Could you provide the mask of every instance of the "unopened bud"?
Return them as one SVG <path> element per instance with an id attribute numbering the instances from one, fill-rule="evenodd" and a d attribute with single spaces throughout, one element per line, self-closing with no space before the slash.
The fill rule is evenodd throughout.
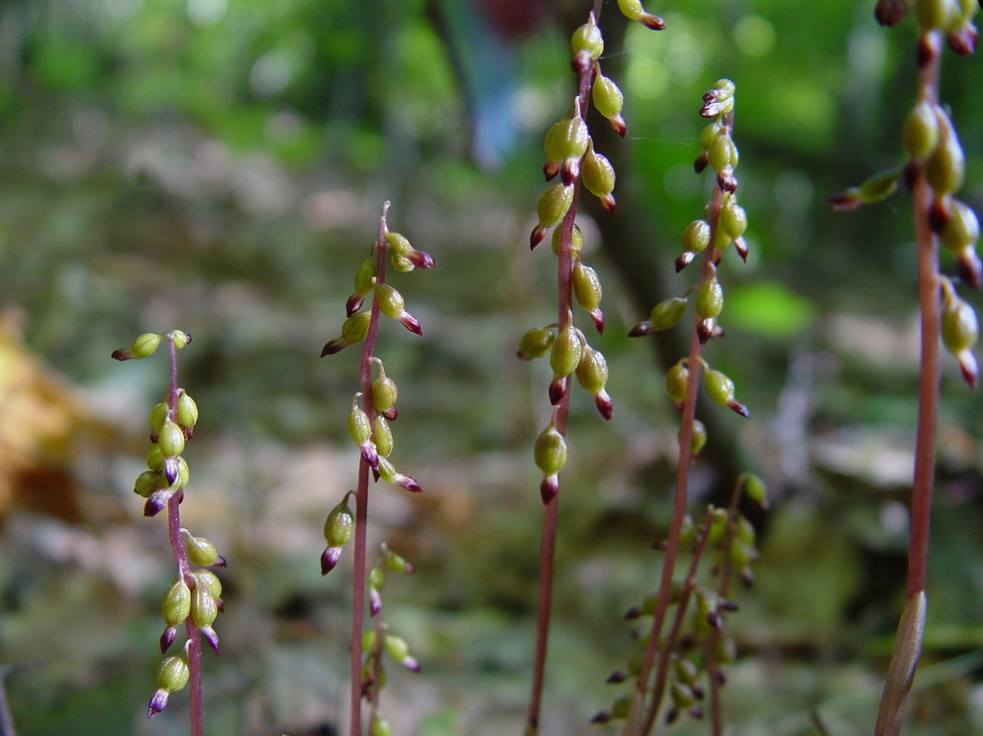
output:
<path id="1" fill-rule="evenodd" d="M 980 225 L 976 214 L 969 206 L 962 202 L 953 198 L 945 198 L 949 200 L 945 218 L 939 233 L 940 242 L 949 252 L 960 253 L 964 248 L 975 246 L 980 236 Z"/>
<path id="2" fill-rule="evenodd" d="M 640 0 L 618 0 L 618 5 L 620 10 L 624 16 L 631 20 L 638 21 L 642 23 L 652 30 L 663 30 L 665 25 L 661 18 L 645 11 Z"/>
<path id="3" fill-rule="evenodd" d="M 575 111 L 553 125 L 548 132 L 544 144 L 547 160 L 555 162 L 561 162 L 569 158 L 580 159 L 588 149 L 589 137 L 587 125 L 579 114 Z"/>
<path id="4" fill-rule="evenodd" d="M 161 450 L 163 456 L 166 458 L 179 456 L 184 450 L 186 441 L 184 432 L 178 424 L 170 420 L 165 420 L 160 430 L 157 443 Z"/>
<path id="5" fill-rule="evenodd" d="M 209 566 L 214 564 L 219 559 L 215 545 L 206 538 L 193 536 L 191 533 L 184 535 L 184 545 L 189 561 L 193 564 L 201 566 Z"/>
<path id="6" fill-rule="evenodd" d="M 568 310 L 566 324 L 558 333 L 553 343 L 550 354 L 550 365 L 553 371 L 554 380 L 568 376 L 574 372 L 581 359 L 582 347 L 581 339 L 572 322 L 572 316 Z"/>
<path id="7" fill-rule="evenodd" d="M 708 437 L 707 431 L 704 425 L 701 421 L 694 419 L 692 424 L 690 448 L 691 455 L 695 457 L 698 456 L 706 444 Z M 681 437 L 681 429 L 680 434 Z"/>
<path id="8" fill-rule="evenodd" d="M 939 127 L 936 113 L 934 107 L 929 102 L 922 100 L 911 110 L 906 119 L 903 132 L 904 145 L 909 156 L 913 159 L 920 159 L 929 154 L 935 149 L 938 141 Z"/>
<path id="9" fill-rule="evenodd" d="M 363 459 L 373 468 L 377 468 L 379 460 L 377 451 L 372 440 L 372 429 L 370 420 L 367 413 L 358 405 L 358 401 L 361 396 L 360 392 L 355 394 L 348 419 L 349 433 L 353 440 L 360 448 Z"/>
<path id="10" fill-rule="evenodd" d="M 608 159 L 594 150 L 592 141 L 588 145 L 582 168 L 583 174 L 583 185 L 594 195 L 602 198 L 608 196 L 614 189 L 616 178 L 614 168 Z"/>
<path id="11" fill-rule="evenodd" d="M 938 144 L 927 159 L 925 171 L 926 177 L 935 192 L 939 196 L 957 191 L 962 185 L 965 172 L 965 157 L 957 135 L 947 115 L 937 108 L 937 117 L 940 127 Z"/>
<path id="12" fill-rule="evenodd" d="M 598 27 L 593 12 L 589 17 L 588 23 L 581 26 L 573 33 L 571 40 L 571 46 L 575 56 L 581 52 L 589 54 L 590 58 L 596 60 L 602 55 L 604 48 L 604 43 L 602 35 Z"/>
<path id="13" fill-rule="evenodd" d="M 341 337 L 328 342 L 322 350 L 321 357 L 335 354 L 345 348 L 358 343 L 366 338 L 371 319 L 370 312 L 356 312 L 348 317 L 342 325 Z"/>
<path id="14" fill-rule="evenodd" d="M 754 474 L 749 473 L 745 475 L 744 488 L 744 492 L 747 498 L 754 502 L 763 509 L 767 509 L 769 506 L 765 484 L 759 476 Z"/>
<path id="15" fill-rule="evenodd" d="M 379 367 L 379 375 L 372 384 L 372 390 L 373 404 L 376 410 L 383 412 L 387 411 L 395 405 L 398 397 L 398 388 L 396 382 L 386 375 L 382 361 L 377 358 L 372 359 Z"/>
<path id="16" fill-rule="evenodd" d="M 354 533 L 355 519 L 347 503 L 349 493 L 345 498 L 330 511 L 324 525 L 324 537 L 329 547 L 345 547 L 350 541 Z"/>
<path id="17" fill-rule="evenodd" d="M 747 217 L 744 208 L 739 205 L 730 197 L 726 206 L 721 209 L 719 223 L 726 234 L 732 239 L 736 239 L 743 235 L 747 227 Z"/>
<path id="18" fill-rule="evenodd" d="M 654 307 L 651 312 L 649 318 L 652 330 L 657 331 L 668 329 L 676 325 L 684 315 L 686 307 L 688 303 L 688 299 L 681 297 L 672 297 L 661 302 Z"/>
<path id="19" fill-rule="evenodd" d="M 625 129 L 624 121 L 621 115 L 624 99 L 622 91 L 610 78 L 598 73 L 594 81 L 592 92 L 592 98 L 595 107 L 601 115 L 608 119 L 616 132 L 623 137 Z"/>
<path id="20" fill-rule="evenodd" d="M 734 385 L 730 378 L 721 372 L 714 370 L 706 370 L 704 376 L 704 385 L 710 398 L 716 403 L 726 406 L 742 416 L 748 417 L 749 413 L 746 407 L 734 399 Z"/>
<path id="21" fill-rule="evenodd" d="M 551 327 L 535 327 L 527 331 L 520 340 L 517 353 L 518 357 L 526 360 L 543 357 L 549 352 L 556 337 Z"/>
<path id="22" fill-rule="evenodd" d="M 163 597 L 161 605 L 161 614 L 167 626 L 178 626 L 186 620 L 190 613 L 191 608 L 192 592 L 183 579 L 179 579 L 168 590 Z"/>
<path id="23" fill-rule="evenodd" d="M 381 310 L 384 314 L 398 321 L 408 330 L 418 335 L 422 335 L 422 329 L 418 320 L 406 311 L 403 296 L 394 288 L 387 284 L 380 283 L 373 279 L 373 289 Z"/>
<path id="24" fill-rule="evenodd" d="M 708 161 L 715 171 L 719 173 L 723 171 L 727 168 L 736 166 L 738 162 L 738 152 L 736 146 L 730 136 L 726 134 L 721 134 L 714 142 L 708 150 Z"/>
<path id="25" fill-rule="evenodd" d="M 704 320 L 715 318 L 721 313 L 724 302 L 723 291 L 715 275 L 711 278 L 706 280 L 700 285 L 695 302 L 697 314 Z"/>
<path id="26" fill-rule="evenodd" d="M 599 308 L 602 297 L 602 287 L 596 271 L 592 268 L 585 265 L 579 260 L 573 270 L 572 277 L 573 291 L 580 306 L 590 314 L 599 333 L 603 333 L 604 321 L 603 314 Z"/>
<path id="27" fill-rule="evenodd" d="M 686 397 L 687 386 L 689 378 L 689 371 L 682 359 L 681 360 L 670 368 L 666 375 L 665 382 L 665 389 L 670 398 L 675 402 L 680 403 L 684 401 Z"/>
<path id="28" fill-rule="evenodd" d="M 160 345 L 163 335 L 152 333 L 145 333 L 137 338 L 132 344 L 129 350 L 130 357 L 136 359 L 148 357 L 154 353 Z"/>
<path id="29" fill-rule="evenodd" d="M 571 234 L 570 251 L 572 255 L 581 252 L 583 245 L 583 236 L 580 227 L 574 222 Z M 563 229 L 562 227 L 555 229 L 551 238 L 551 246 L 554 253 L 559 255 Z"/>
<path id="30" fill-rule="evenodd" d="M 532 235 L 530 242 L 532 247 L 541 242 L 547 229 L 559 223 L 568 211 L 573 201 L 573 186 L 558 182 L 547 188 L 539 200 L 537 206 L 537 211 L 539 222 Z"/>

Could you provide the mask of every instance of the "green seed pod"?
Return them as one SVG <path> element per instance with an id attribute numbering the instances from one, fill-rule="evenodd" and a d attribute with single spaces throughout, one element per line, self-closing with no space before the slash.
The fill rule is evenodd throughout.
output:
<path id="1" fill-rule="evenodd" d="M 175 330 L 169 333 L 172 336 L 175 349 L 181 349 L 191 342 L 191 336 L 184 332 L 179 330 Z"/>
<path id="2" fill-rule="evenodd" d="M 557 182 L 546 189 L 537 204 L 537 210 L 540 228 L 549 228 L 559 223 L 568 211 L 573 201 L 573 186 Z"/>
<path id="3" fill-rule="evenodd" d="M 378 454 L 383 457 L 388 457 L 392 450 L 393 446 L 393 439 L 390 427 L 388 422 L 382 414 L 377 414 L 373 421 L 373 429 L 372 438 L 377 450 Z"/>
<path id="4" fill-rule="evenodd" d="M 132 344 L 129 350 L 130 357 L 137 359 L 148 357 L 154 353 L 160 345 L 163 335 L 152 333 L 145 333 L 136 338 Z"/>
<path id="5" fill-rule="evenodd" d="M 940 29 L 947 29 L 961 17 L 961 10 L 958 0 L 918 0 L 914 5 L 919 25 L 923 31 L 928 31 Z"/>
<path id="6" fill-rule="evenodd" d="M 715 318 L 721 313 L 724 302 L 723 291 L 715 276 L 705 281 L 700 285 L 695 302 L 697 314 L 704 320 Z"/>
<path id="7" fill-rule="evenodd" d="M 190 614 L 192 595 L 191 590 L 183 580 L 178 580 L 168 590 L 163 597 L 161 605 L 161 614 L 167 626 L 177 626 L 183 623 Z"/>
<path id="8" fill-rule="evenodd" d="M 364 340 L 367 333 L 371 319 L 370 312 L 358 312 L 348 317 L 342 325 L 341 334 L 341 339 L 347 346 L 359 343 Z"/>
<path id="9" fill-rule="evenodd" d="M 582 232 L 578 225 L 574 223 L 571 235 L 571 241 L 570 246 L 571 256 L 581 251 L 583 246 L 583 237 Z M 562 228 L 555 229 L 551 238 L 551 246 L 554 253 L 559 255 L 561 238 L 562 238 Z"/>
<path id="10" fill-rule="evenodd" d="M 368 629 L 363 632 L 361 640 L 361 645 L 363 652 L 370 652 L 375 649 L 378 640 L 375 629 Z"/>
<path id="11" fill-rule="evenodd" d="M 381 311 L 388 316 L 398 320 L 402 315 L 405 310 L 405 301 L 399 291 L 387 284 L 380 283 L 374 279 L 373 284 L 374 292 L 380 306 Z"/>
<path id="12" fill-rule="evenodd" d="M 595 21 L 593 14 L 591 14 L 589 22 L 579 27 L 573 34 L 571 40 L 571 46 L 575 55 L 581 52 L 587 52 L 592 59 L 596 60 L 602 55 L 604 48 L 604 44 L 602 34 Z"/>
<path id="13" fill-rule="evenodd" d="M 372 279 L 375 275 L 376 265 L 376 257 L 370 256 L 363 261 L 356 273 L 354 280 L 354 284 L 355 294 L 361 297 L 366 296 L 372 289 Z"/>
<path id="14" fill-rule="evenodd" d="M 944 306 L 942 317 L 942 335 L 945 346 L 952 354 L 957 355 L 972 348 L 976 344 L 978 337 L 978 321 L 974 310 L 967 302 L 956 297 L 948 301 Z"/>
<path id="15" fill-rule="evenodd" d="M 168 419 L 163 424 L 159 433 L 158 440 L 158 444 L 164 457 L 166 458 L 179 456 L 184 450 L 186 441 L 183 429 L 176 423 Z"/>
<path id="16" fill-rule="evenodd" d="M 900 170 L 892 169 L 875 174 L 864 181 L 856 190 L 860 203 L 865 204 L 873 204 L 883 201 L 895 192 L 901 175 Z"/>
<path id="17" fill-rule="evenodd" d="M 608 375 L 608 368 L 605 357 L 601 352 L 587 346 L 583 349 L 581 360 L 576 369 L 576 374 L 578 381 L 583 388 L 594 396 L 604 390 Z"/>
<path id="18" fill-rule="evenodd" d="M 368 578 L 368 583 L 369 587 L 377 591 L 381 591 L 384 587 L 385 581 L 385 576 L 384 572 L 380 567 L 376 566 L 371 569 Z"/>
<path id="19" fill-rule="evenodd" d="M 716 403 L 723 405 L 728 405 L 733 400 L 735 388 L 731 379 L 721 372 L 714 370 L 707 370 L 704 375 L 704 384 L 710 398 Z"/>
<path id="20" fill-rule="evenodd" d="M 403 235 L 397 232 L 387 231 L 383 236 L 394 252 L 404 256 L 415 251 L 407 238 Z"/>
<path id="21" fill-rule="evenodd" d="M 192 573 L 196 581 L 196 585 L 207 590 L 216 601 L 221 600 L 222 590 L 222 585 L 219 578 L 212 571 L 205 569 L 199 569 Z"/>
<path id="22" fill-rule="evenodd" d="M 159 490 L 159 486 L 161 474 L 159 470 L 148 470 L 140 474 L 137 478 L 134 485 L 134 493 L 144 498 L 148 498 L 155 492 Z"/>
<path id="23" fill-rule="evenodd" d="M 164 658 L 159 665 L 156 675 L 157 687 L 170 693 L 179 691 L 185 687 L 190 677 L 190 669 L 187 661 L 181 656 L 170 656 Z"/>
<path id="24" fill-rule="evenodd" d="M 148 449 L 146 456 L 146 462 L 150 471 L 159 471 L 163 469 L 164 465 L 164 457 L 157 443 L 152 443 Z"/>
<path id="25" fill-rule="evenodd" d="M 905 148 L 910 158 L 919 159 L 931 153 L 937 145 L 939 133 L 937 117 L 934 107 L 926 101 L 922 100 L 909 113 L 904 124 L 903 137 Z"/>
<path id="26" fill-rule="evenodd" d="M 598 197 L 604 197 L 610 194 L 614 189 L 616 177 L 614 169 L 609 160 L 604 156 L 595 152 L 591 142 L 588 147 L 582 168 L 582 181 L 585 187 L 593 194 Z"/>
<path id="27" fill-rule="evenodd" d="M 589 312 L 598 308 L 602 298 L 602 287 L 598 275 L 594 269 L 585 265 L 580 260 L 573 269 L 572 278 L 573 290 L 577 300 L 583 309 Z"/>
<path id="28" fill-rule="evenodd" d="M 373 405 L 377 411 L 384 412 L 392 408 L 396 403 L 398 396 L 398 388 L 396 382 L 386 375 L 382 361 L 377 358 L 372 359 L 379 367 L 379 375 L 372 384 Z"/>
<path id="29" fill-rule="evenodd" d="M 745 478 L 744 491 L 746 497 L 758 504 L 762 509 L 767 509 L 769 505 L 767 497 L 766 487 L 762 479 L 757 475 L 748 473 Z"/>
<path id="30" fill-rule="evenodd" d="M 656 331 L 668 329 L 676 325 L 680 320 L 685 312 L 688 300 L 682 297 L 674 297 L 665 300 L 659 303 L 652 309 L 649 319 L 651 325 L 651 329 Z"/>
<path id="31" fill-rule="evenodd" d="M 700 145 L 702 150 L 707 151 L 712 147 L 715 142 L 726 130 L 726 126 L 718 121 L 714 121 L 705 126 L 701 132 L 700 137 Z"/>
<path id="32" fill-rule="evenodd" d="M 685 251 L 696 253 L 702 252 L 708 246 L 710 242 L 711 229 L 709 223 L 701 219 L 697 219 L 688 224 L 683 232 L 682 239 L 682 244 Z"/>
<path id="33" fill-rule="evenodd" d="M 730 197 L 727 205 L 720 212 L 720 224 L 725 232 L 731 239 L 735 239 L 743 235 L 747 227 L 747 217 L 744 208 L 739 205 Z"/>
<path id="34" fill-rule="evenodd" d="M 694 419 L 692 427 L 690 449 L 692 457 L 698 456 L 706 444 L 708 438 L 707 431 L 704 425 L 701 421 Z"/>
<path id="35" fill-rule="evenodd" d="M 403 638 L 396 636 L 387 634 L 384 638 L 384 646 L 388 655 L 398 662 L 402 663 L 409 655 L 409 647 L 407 642 Z"/>
<path id="36" fill-rule="evenodd" d="M 559 121 L 551 127 L 547 134 L 544 145 L 546 154 L 548 160 L 558 162 L 570 158 L 580 159 L 588 149 L 590 139 L 587 126 L 583 119 L 577 114 L 572 114 Z"/>
<path id="37" fill-rule="evenodd" d="M 156 433 L 159 433 L 167 417 L 169 410 L 166 401 L 158 404 L 153 407 L 149 415 L 149 421 L 152 431 Z"/>
<path id="38" fill-rule="evenodd" d="M 191 616 L 196 626 L 200 629 L 212 626 L 218 615 L 218 608 L 216 599 L 208 588 L 203 585 L 196 585 L 192 595 L 191 606 Z"/>
<path id="39" fill-rule="evenodd" d="M 377 714 L 372 723 L 371 736 L 392 736 L 392 730 L 388 720 L 378 715 Z"/>
<path id="40" fill-rule="evenodd" d="M 556 336 L 550 327 L 535 327 L 527 331 L 520 340 L 518 351 L 518 357 L 525 359 L 531 359 L 543 357 L 549 352 Z"/>
<path id="41" fill-rule="evenodd" d="M 176 411 L 178 425 L 185 429 L 191 429 L 196 425 L 199 415 L 199 411 L 196 403 L 182 388 L 179 392 Z"/>
<path id="42" fill-rule="evenodd" d="M 567 446 L 564 438 L 551 423 L 538 437 L 534 446 L 534 457 L 537 467 L 547 476 L 558 474 L 565 464 L 567 456 Z"/>
<path id="43" fill-rule="evenodd" d="M 609 78 L 598 72 L 594 81 L 592 92 L 592 99 L 595 107 L 602 116 L 609 119 L 620 116 L 623 108 L 624 96 L 619 87 Z"/>
<path id="44" fill-rule="evenodd" d="M 944 112 L 939 111 L 937 116 L 940 122 L 940 130 L 939 143 L 927 159 L 925 173 L 928 181 L 938 196 L 958 191 L 963 183 L 965 171 L 965 157 L 956 132 Z"/>
<path id="45" fill-rule="evenodd" d="M 348 493 L 345 498 L 330 511 L 324 525 L 324 537 L 329 547 L 344 547 L 349 543 L 354 533 L 355 519 L 347 503 Z"/>
<path id="46" fill-rule="evenodd" d="M 569 375 L 575 371 L 581 359 L 582 347 L 580 338 L 572 323 L 572 319 L 568 312 L 567 325 L 558 332 L 551 349 L 550 356 L 550 363 L 555 379 L 559 379 Z"/>
<path id="47" fill-rule="evenodd" d="M 958 254 L 967 247 L 974 247 L 980 236 L 980 225 L 976 214 L 969 206 L 958 200 L 952 198 L 949 203 L 947 216 L 939 234 L 941 244 L 949 251 Z"/>
<path id="48" fill-rule="evenodd" d="M 738 151 L 731 137 L 723 132 L 714 142 L 708 150 L 708 159 L 710 164 L 718 174 L 728 167 L 733 167 L 737 165 L 738 161 Z"/>
<path id="49" fill-rule="evenodd" d="M 665 380 L 665 389 L 671 399 L 676 402 L 684 402 L 686 395 L 686 389 L 689 377 L 689 371 L 681 359 L 667 372 Z"/>
<path id="50" fill-rule="evenodd" d="M 184 546 L 189 560 L 192 564 L 203 566 L 208 566 L 214 564 L 218 558 L 217 550 L 212 542 L 205 538 L 187 535 Z"/>

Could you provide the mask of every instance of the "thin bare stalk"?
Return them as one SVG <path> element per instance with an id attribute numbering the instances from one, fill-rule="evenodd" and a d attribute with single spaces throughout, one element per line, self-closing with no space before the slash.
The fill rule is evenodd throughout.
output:
<path id="1" fill-rule="evenodd" d="M 366 557 L 369 473 L 370 467 L 365 458 L 360 456 L 356 500 L 352 616 L 351 655 L 350 665 L 351 679 L 350 704 L 350 736 L 361 736 L 362 665 L 362 640 L 366 585 Z M 360 378 L 363 407 L 371 422 L 375 420 L 375 409 L 373 401 L 371 365 L 380 316 L 380 307 L 377 299 L 373 298 L 368 331 L 364 343 L 360 364 Z M 376 248 L 376 276 L 379 283 L 385 283 L 386 245 L 386 217 L 391 203 L 387 201 L 382 205 Z"/>
<path id="2" fill-rule="evenodd" d="M 4 666 L 0 666 L 0 736 L 16 736 L 16 731 L 12 715 L 10 709 L 5 684 L 5 677 L 11 672 L 12 668 Z"/>

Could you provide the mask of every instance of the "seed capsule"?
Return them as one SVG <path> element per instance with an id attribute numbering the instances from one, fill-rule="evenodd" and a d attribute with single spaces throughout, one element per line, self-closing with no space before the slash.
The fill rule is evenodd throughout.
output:
<path id="1" fill-rule="evenodd" d="M 341 337 L 328 342 L 322 350 L 321 357 L 335 354 L 346 347 L 359 343 L 366 338 L 371 319 L 370 312 L 356 312 L 348 317 L 342 325 Z"/>
<path id="2" fill-rule="evenodd" d="M 393 439 L 390 427 L 386 419 L 382 414 L 377 414 L 373 421 L 373 433 L 372 435 L 378 454 L 383 457 L 388 457 L 392 450 L 393 446 Z"/>
<path id="3" fill-rule="evenodd" d="M 957 135 L 946 114 L 939 110 L 936 114 L 940 124 L 939 143 L 929 156 L 926 165 L 925 173 L 928 181 L 939 196 L 957 191 L 962 185 L 965 172 L 965 157 Z"/>
<path id="4" fill-rule="evenodd" d="M 649 28 L 653 30 L 663 30 L 666 26 L 660 17 L 644 11 L 640 0 L 618 0 L 618 6 L 623 15 L 629 19 L 641 22 Z"/>
<path id="5" fill-rule="evenodd" d="M 517 353 L 518 357 L 522 359 L 528 360 L 545 356 L 550 350 L 556 336 L 551 327 L 535 327 L 527 331 L 520 340 L 519 347 Z"/>
<path id="6" fill-rule="evenodd" d="M 657 331 L 668 329 L 676 325 L 684 315 L 688 300 L 681 297 L 674 297 L 665 300 L 656 305 L 652 310 L 650 314 L 649 320 L 652 330 Z"/>
<path id="7" fill-rule="evenodd" d="M 747 227 L 747 217 L 744 208 L 739 205 L 731 198 L 726 206 L 720 211 L 720 224 L 725 233 L 732 239 L 736 239 L 743 235 Z"/>
<path id="8" fill-rule="evenodd" d="M 195 579 L 197 586 L 201 586 L 207 589 L 216 602 L 217 607 L 221 610 L 221 606 L 218 605 L 221 599 L 223 588 L 219 578 L 210 570 L 204 569 L 194 570 L 192 574 Z"/>
<path id="9" fill-rule="evenodd" d="M 172 693 L 179 691 L 186 686 L 190 676 L 190 670 L 187 661 L 181 656 L 173 656 L 162 659 L 156 674 L 156 682 L 159 688 Z"/>
<path id="10" fill-rule="evenodd" d="M 159 433 L 167 417 L 169 410 L 166 401 L 157 404 L 152 409 L 149 415 L 149 421 L 151 428 L 154 433 Z"/>
<path id="11" fill-rule="evenodd" d="M 574 372 L 581 359 L 582 347 L 581 339 L 572 323 L 572 316 L 569 311 L 565 327 L 559 331 L 552 345 L 550 356 L 550 364 L 553 371 L 554 379 L 566 377 Z"/>
<path id="12" fill-rule="evenodd" d="M 945 307 L 942 316 L 942 334 L 944 343 L 949 351 L 956 355 L 971 348 L 976 344 L 978 337 L 978 321 L 974 310 L 967 302 L 955 296 Z"/>
<path id="13" fill-rule="evenodd" d="M 738 161 L 738 151 L 731 137 L 726 134 L 721 134 L 714 142 L 708 150 L 708 160 L 710 164 L 718 174 L 728 167 L 733 167 L 737 165 Z"/>
<path id="14" fill-rule="evenodd" d="M 705 281 L 700 285 L 695 302 L 697 314 L 704 320 L 716 318 L 721 313 L 724 302 L 723 290 L 715 276 Z"/>
<path id="15" fill-rule="evenodd" d="M 537 467 L 546 475 L 558 474 L 565 464 L 567 456 L 567 447 L 565 439 L 561 433 L 551 424 L 538 436 L 534 446 L 534 456 Z"/>
<path id="16" fill-rule="evenodd" d="M 372 723 L 371 736 L 392 736 L 392 731 L 391 726 L 387 720 L 381 716 L 377 715 Z"/>
<path id="17" fill-rule="evenodd" d="M 586 155 L 583 164 L 583 184 L 591 193 L 602 199 L 609 196 L 614 189 L 616 177 L 614 169 L 609 160 L 603 155 L 596 153 L 591 142 L 588 146 Z"/>
<path id="18" fill-rule="evenodd" d="M 199 415 L 199 411 L 196 403 L 182 388 L 179 392 L 176 412 L 178 425 L 184 429 L 191 429 L 196 425 Z"/>
<path id="19" fill-rule="evenodd" d="M 140 474 L 137 478 L 134 485 L 134 493 L 145 498 L 149 498 L 152 494 L 158 490 L 161 474 L 160 470 L 148 470 Z"/>
<path id="20" fill-rule="evenodd" d="M 373 278 L 373 289 L 381 310 L 384 314 L 398 321 L 409 331 L 422 336 L 422 329 L 418 320 L 405 310 L 405 301 L 399 291 L 387 284 L 380 283 Z"/>
<path id="21" fill-rule="evenodd" d="M 559 223 L 569 209 L 573 199 L 573 187 L 559 183 L 550 186 L 542 195 L 537 205 L 537 211 L 539 218 L 539 228 L 549 228 Z"/>
<path id="22" fill-rule="evenodd" d="M 682 360 L 670 368 L 666 375 L 665 382 L 665 389 L 670 398 L 675 402 L 680 403 L 685 400 L 689 374 L 688 369 Z"/>
<path id="23" fill-rule="evenodd" d="M 926 101 L 922 100 L 911 110 L 906 119 L 903 132 L 904 145 L 909 156 L 913 159 L 919 159 L 931 153 L 937 145 L 939 132 L 937 117 L 933 106 Z"/>
<path id="24" fill-rule="evenodd" d="M 588 149 L 589 139 L 588 129 L 586 124 L 579 114 L 572 113 L 553 125 L 548 132 L 544 144 L 547 160 L 555 162 L 560 162 L 568 158 L 581 158 Z"/>
<path id="25" fill-rule="evenodd" d="M 939 233 L 940 241 L 943 246 L 951 252 L 958 253 L 967 247 L 974 247 L 980 236 L 980 225 L 976 214 L 970 207 L 958 200 L 951 198 L 949 204 L 944 223 Z"/>
<path id="26" fill-rule="evenodd" d="M 201 566 L 209 566 L 214 564 L 218 559 L 217 551 L 213 543 L 203 537 L 198 537 L 188 534 L 185 539 L 184 546 L 190 562 L 193 564 Z"/>
<path id="27" fill-rule="evenodd" d="M 610 420 L 612 416 L 613 406 L 610 398 L 605 389 L 606 382 L 608 378 L 608 368 L 604 354 L 586 345 L 581 360 L 577 367 L 576 372 L 578 381 L 582 387 L 594 396 L 598 410 L 604 418 Z"/>
<path id="28" fill-rule="evenodd" d="M 726 130 L 726 126 L 717 120 L 706 125 L 701 132 L 700 137 L 700 145 L 702 150 L 707 151 L 711 148 L 714 143 Z"/>
<path id="29" fill-rule="evenodd" d="M 748 417 L 749 413 L 746 407 L 734 399 L 734 385 L 730 378 L 721 372 L 714 370 L 707 370 L 704 374 L 704 385 L 710 398 L 716 403 L 726 406 L 742 416 Z"/>
<path id="30" fill-rule="evenodd" d="M 603 38 L 601 32 L 596 23 L 593 13 L 591 12 L 588 23 L 581 26 L 573 33 L 571 40 L 571 46 L 575 56 L 581 52 L 586 52 L 592 59 L 596 60 L 602 55 L 604 48 Z"/>
<path id="31" fill-rule="evenodd" d="M 874 204 L 884 200 L 895 192 L 902 172 L 898 170 L 887 170 L 876 174 L 870 177 L 862 183 L 856 191 L 861 204 Z"/>
<path id="32" fill-rule="evenodd" d="M 372 359 L 379 367 L 380 372 L 379 375 L 372 384 L 373 405 L 377 411 L 384 412 L 389 411 L 396 403 L 398 396 L 398 388 L 396 382 L 387 376 L 384 369 L 382 361 L 377 358 Z"/>
<path id="33" fill-rule="evenodd" d="M 178 424 L 170 420 L 166 420 L 163 424 L 159 433 L 157 445 L 158 443 L 164 458 L 180 456 L 183 451 L 186 443 L 184 432 Z"/>
<path id="34" fill-rule="evenodd" d="M 190 614 L 192 596 L 192 592 L 184 580 L 178 580 L 168 590 L 163 597 L 161 605 L 161 614 L 167 626 L 178 626 L 184 622 Z"/>
<path id="35" fill-rule="evenodd" d="M 156 351 L 163 337 L 161 334 L 149 333 L 145 333 L 137 338 L 132 344 L 129 351 L 131 357 L 137 359 L 148 357 Z"/>
<path id="36" fill-rule="evenodd" d="M 602 289 L 600 281 L 594 269 L 585 265 L 579 260 L 572 273 L 572 280 L 573 290 L 577 300 L 581 307 L 590 314 L 599 333 L 603 333 L 604 317 L 599 307 L 602 297 Z"/>
<path id="37" fill-rule="evenodd" d="M 598 72 L 594 81 L 592 92 L 592 98 L 595 107 L 601 115 L 608 119 L 612 127 L 622 138 L 626 130 L 626 126 L 621 114 L 623 108 L 624 96 L 619 87 L 609 78 Z"/>
<path id="38" fill-rule="evenodd" d="M 190 610 L 192 618 L 196 626 L 201 629 L 214 623 L 218 615 L 218 610 L 217 601 L 208 588 L 202 585 L 196 585 L 192 595 Z"/>

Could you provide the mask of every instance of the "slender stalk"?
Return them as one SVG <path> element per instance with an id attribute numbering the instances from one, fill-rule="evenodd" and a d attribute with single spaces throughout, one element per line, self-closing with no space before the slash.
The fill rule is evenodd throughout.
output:
<path id="1" fill-rule="evenodd" d="M 368 462 L 360 455 L 356 500 L 351 649 L 350 736 L 361 736 L 362 663 L 362 640 L 366 584 L 366 561 L 369 467 Z M 375 409 L 373 401 L 371 368 L 380 315 L 380 307 L 377 299 L 373 297 L 369 327 L 364 343 L 360 364 L 360 378 L 363 407 L 371 422 L 375 420 Z M 387 201 L 382 205 L 376 249 L 376 277 L 379 283 L 385 283 L 386 246 L 386 217 L 391 203 Z"/>
<path id="2" fill-rule="evenodd" d="M 924 164 L 918 161 L 914 166 L 912 187 L 918 263 L 918 300 L 921 319 L 921 342 L 918 413 L 911 512 L 906 605 L 899 626 L 875 727 L 875 736 L 895 736 L 899 733 L 920 653 L 924 623 L 931 501 L 933 492 L 940 380 L 940 317 L 937 242 L 929 223 L 929 211 L 934 195 L 926 178 Z M 937 106 L 940 70 L 941 34 L 934 30 L 924 32 L 920 41 L 922 54 L 919 72 L 919 100 Z"/>
<path id="3" fill-rule="evenodd" d="M 16 731 L 12 715 L 10 709 L 5 684 L 5 678 L 10 672 L 12 668 L 4 666 L 0 666 L 0 736 L 16 736 Z"/>

